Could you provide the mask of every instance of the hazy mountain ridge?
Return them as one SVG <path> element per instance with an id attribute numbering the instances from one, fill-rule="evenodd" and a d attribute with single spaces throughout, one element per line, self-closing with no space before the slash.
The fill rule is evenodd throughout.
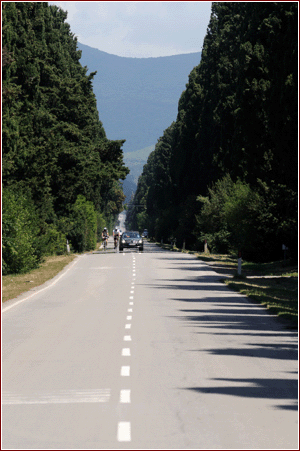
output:
<path id="1" fill-rule="evenodd" d="M 125 161 L 132 172 L 124 182 L 124 193 L 128 192 L 126 185 L 130 181 L 130 193 L 133 186 L 141 172 L 150 152 L 144 151 L 149 147 L 154 146 L 165 130 L 176 119 L 178 111 L 178 101 L 188 82 L 191 70 L 200 63 L 201 53 L 195 53 L 153 58 L 129 58 L 112 55 L 94 48 L 78 43 L 78 48 L 82 51 L 81 64 L 88 67 L 88 73 L 97 71 L 93 81 L 93 90 L 96 97 L 100 120 L 103 124 L 108 139 L 125 139 L 126 141 L 123 147 Z M 141 155 L 132 154 L 141 151 Z M 125 157 L 130 154 L 129 158 Z"/>
<path id="2" fill-rule="evenodd" d="M 143 168 L 147 161 L 149 154 L 154 150 L 155 146 L 154 145 L 137 151 L 129 152 L 124 155 L 124 162 L 126 166 L 130 168 L 130 174 L 126 178 L 126 179 L 123 183 L 123 189 L 125 196 L 126 194 L 127 201 L 130 200 L 131 196 L 136 190 L 137 185 L 139 177 L 143 171 Z"/>
<path id="3" fill-rule="evenodd" d="M 136 162 L 147 161 L 147 159 L 150 153 L 154 150 L 155 146 L 153 145 L 140 150 L 131 152 L 127 152 L 124 156 L 124 159 L 127 161 L 134 161 Z"/>
<path id="4" fill-rule="evenodd" d="M 201 53 L 196 53 L 154 58 L 129 58 L 112 55 L 79 43 L 78 48 L 82 51 L 81 64 L 88 67 L 89 72 L 98 71 L 93 81 L 93 89 L 96 96 L 99 115 L 109 139 L 126 139 L 124 146 L 124 153 L 139 150 L 155 144 L 172 121 L 176 120 L 178 109 L 178 100 L 185 89 L 189 74 L 194 67 L 199 64 Z"/>

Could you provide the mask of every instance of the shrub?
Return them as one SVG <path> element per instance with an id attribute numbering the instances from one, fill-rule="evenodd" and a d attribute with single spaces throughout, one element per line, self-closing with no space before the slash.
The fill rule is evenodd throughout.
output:
<path id="1" fill-rule="evenodd" d="M 75 250 L 81 252 L 95 249 L 97 240 L 97 214 L 92 203 L 92 202 L 86 200 L 86 198 L 82 195 L 78 195 L 75 203 L 72 207 L 71 216 L 73 226 L 70 232 L 69 237 Z"/>
<path id="2" fill-rule="evenodd" d="M 38 266 L 40 257 L 35 246 L 39 230 L 38 225 L 38 218 L 31 199 L 21 192 L 10 188 L 4 188 L 2 194 L 2 274 L 19 273 L 24 273 Z"/>

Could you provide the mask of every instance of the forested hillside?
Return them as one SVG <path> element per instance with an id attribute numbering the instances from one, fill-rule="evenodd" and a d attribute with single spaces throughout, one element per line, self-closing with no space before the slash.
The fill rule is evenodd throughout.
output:
<path id="1" fill-rule="evenodd" d="M 34 268 L 45 254 L 65 252 L 67 238 L 74 250 L 81 251 L 95 248 L 98 230 L 105 225 L 111 225 L 121 210 L 124 197 L 119 180 L 125 178 L 129 171 L 124 165 L 122 147 L 124 140 L 112 141 L 108 139 L 98 114 L 92 83 L 96 71 L 87 76 L 87 68 L 80 65 L 81 52 L 77 47 L 77 41 L 66 22 L 67 13 L 55 6 L 49 6 L 47 2 L 3 2 L 2 7 L 2 72 L 3 76 L 2 97 L 2 169 L 3 191 L 2 201 L 3 249 L 3 273 L 20 272 Z"/>
<path id="2" fill-rule="evenodd" d="M 167 128 L 149 157 L 139 181 L 134 203 L 145 207 L 132 207 L 128 213 L 127 222 L 129 227 L 142 229 L 146 227 L 157 240 L 175 238 L 180 247 L 185 239 L 187 246 L 202 250 L 206 239 L 211 250 L 221 252 L 242 250 L 245 258 L 263 261 L 282 257 L 282 244 L 289 247 L 290 253 L 296 257 L 298 249 L 297 214 L 298 171 L 298 4 L 290 2 L 214 2 L 208 29 L 204 42 L 201 62 L 190 73 L 188 86 L 179 99 L 177 120 Z"/>
<path id="3" fill-rule="evenodd" d="M 201 52 L 153 58 L 131 58 L 116 56 L 82 44 L 79 41 L 78 46 L 82 51 L 80 62 L 91 70 L 97 70 L 100 75 L 93 80 L 93 89 L 97 100 L 98 110 L 107 134 L 110 139 L 119 139 L 125 137 L 126 141 L 123 147 L 125 164 L 129 167 L 130 172 L 123 184 L 124 193 L 128 204 L 132 192 L 136 191 L 138 177 L 141 173 L 148 156 L 142 159 L 140 157 L 145 155 L 144 148 L 154 146 L 166 127 L 176 118 L 177 113 L 178 99 L 185 88 L 188 79 L 188 75 L 194 66 L 200 62 Z M 135 152 L 136 159 L 126 155 Z"/>
<path id="4" fill-rule="evenodd" d="M 138 151 L 128 152 L 124 154 L 124 162 L 126 166 L 130 169 L 130 172 L 123 183 L 123 190 L 126 197 L 125 203 L 128 204 L 135 192 L 137 187 L 138 179 L 142 172 L 143 168 L 146 163 L 150 153 L 154 150 L 155 146 L 153 145 Z"/>
<path id="5" fill-rule="evenodd" d="M 93 88 L 97 100 L 99 113 L 109 139 L 122 139 L 126 136 L 126 142 L 124 146 L 124 153 L 137 151 L 155 144 L 165 129 L 176 117 L 178 99 L 184 89 L 188 79 L 188 75 L 194 66 L 200 62 L 201 53 L 194 53 L 152 58 L 129 58 L 109 54 L 82 44 L 78 42 L 78 47 L 82 50 L 81 63 L 91 70 L 97 70 L 100 75 L 93 80 Z"/>

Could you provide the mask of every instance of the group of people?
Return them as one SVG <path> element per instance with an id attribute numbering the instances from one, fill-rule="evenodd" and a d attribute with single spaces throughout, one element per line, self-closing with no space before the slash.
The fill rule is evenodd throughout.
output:
<path id="1" fill-rule="evenodd" d="M 115 249 L 116 249 L 118 245 L 118 242 L 120 238 L 121 233 L 119 229 L 117 227 L 113 230 L 114 248 Z M 108 229 L 105 226 L 102 233 L 102 238 L 103 246 L 105 249 L 107 245 L 107 241 L 109 237 Z"/>

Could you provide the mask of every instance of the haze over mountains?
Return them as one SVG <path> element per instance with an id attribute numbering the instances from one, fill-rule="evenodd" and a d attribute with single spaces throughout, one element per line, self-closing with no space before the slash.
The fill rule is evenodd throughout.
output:
<path id="1" fill-rule="evenodd" d="M 158 139 L 162 136 L 164 131 L 177 117 L 179 99 L 186 86 L 190 72 L 200 62 L 201 52 L 155 58 L 130 58 L 115 56 L 79 43 L 78 48 L 82 51 L 81 64 L 88 67 L 89 72 L 98 71 L 93 81 L 93 88 L 97 101 L 99 116 L 109 139 L 126 139 L 124 146 L 124 159 L 131 171 L 124 184 L 124 191 L 127 197 L 135 189 L 136 183 L 149 154 L 153 149 Z"/>

